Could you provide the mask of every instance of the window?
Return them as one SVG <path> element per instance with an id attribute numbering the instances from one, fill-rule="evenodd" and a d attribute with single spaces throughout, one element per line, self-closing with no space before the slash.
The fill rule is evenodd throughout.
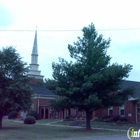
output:
<path id="1" fill-rule="evenodd" d="M 75 115 L 78 115 L 78 108 L 75 108 Z"/>
<path id="2" fill-rule="evenodd" d="M 124 116 L 124 105 L 123 105 L 119 107 L 120 109 L 119 108 L 120 112 L 120 116 Z"/>
<path id="3" fill-rule="evenodd" d="M 109 107 L 108 109 L 108 113 L 109 117 L 111 115 L 113 115 L 113 107 Z"/>

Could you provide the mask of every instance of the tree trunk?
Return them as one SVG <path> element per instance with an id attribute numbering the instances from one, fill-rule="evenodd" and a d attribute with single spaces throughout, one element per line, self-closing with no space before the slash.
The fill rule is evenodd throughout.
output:
<path id="1" fill-rule="evenodd" d="M 91 117 L 91 111 L 90 113 L 87 109 L 86 112 L 86 129 L 90 129 L 89 130 L 91 129 L 91 125 L 90 121 Z"/>
<path id="2" fill-rule="evenodd" d="M 3 116 L 4 115 L 0 114 L 0 129 L 2 129 L 2 120 Z"/>

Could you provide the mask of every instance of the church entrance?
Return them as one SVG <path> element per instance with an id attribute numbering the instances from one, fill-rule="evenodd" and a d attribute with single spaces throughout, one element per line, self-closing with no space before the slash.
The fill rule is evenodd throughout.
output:
<path id="1" fill-rule="evenodd" d="M 49 119 L 49 110 L 47 106 L 40 106 L 39 113 L 40 119 Z"/>
<path id="2" fill-rule="evenodd" d="M 44 109 L 42 107 L 40 110 L 40 118 L 43 119 L 44 119 Z"/>

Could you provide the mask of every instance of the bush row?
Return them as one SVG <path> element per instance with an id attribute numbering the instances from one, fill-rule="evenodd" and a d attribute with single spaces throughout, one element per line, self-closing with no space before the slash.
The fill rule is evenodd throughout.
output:
<path id="1" fill-rule="evenodd" d="M 35 121 L 39 119 L 39 115 L 36 111 L 32 110 L 28 112 L 25 119 L 24 120 L 24 124 L 34 124 L 37 122 Z M 16 111 L 11 111 L 8 115 L 8 119 L 16 119 L 18 114 L 18 112 Z"/>
<path id="2" fill-rule="evenodd" d="M 37 122 L 35 121 L 39 119 L 39 115 L 36 111 L 32 110 L 28 112 L 25 119 L 24 120 L 24 124 L 35 124 Z"/>
<path id="3" fill-rule="evenodd" d="M 100 117 L 96 120 L 98 121 L 109 122 L 119 122 L 117 121 L 123 122 L 127 122 L 127 118 L 125 117 L 123 117 L 118 115 L 116 116 L 108 116 Z"/>

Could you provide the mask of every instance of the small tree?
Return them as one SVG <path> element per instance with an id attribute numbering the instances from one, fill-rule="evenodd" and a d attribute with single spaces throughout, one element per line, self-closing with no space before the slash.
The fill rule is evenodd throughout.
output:
<path id="1" fill-rule="evenodd" d="M 123 104 L 126 99 L 133 93 L 132 89 L 128 89 L 120 90 L 120 83 L 124 77 L 128 77 L 128 73 L 131 71 L 132 67 L 131 65 L 120 65 L 116 63 L 110 64 L 111 57 L 107 54 L 107 50 L 110 44 L 110 39 L 104 40 L 102 35 L 98 35 L 96 30 L 93 24 L 83 28 L 83 38 L 78 37 L 78 41 L 73 45 L 68 45 L 68 50 L 69 48 L 70 55 L 75 61 L 68 62 L 60 57 L 59 59 L 59 63 L 54 63 L 54 61 L 52 65 L 53 71 L 53 79 L 46 79 L 46 86 L 55 92 L 60 97 L 52 104 L 55 106 L 67 108 L 70 107 L 77 107 L 81 110 L 85 110 L 86 114 L 86 128 L 91 129 L 90 121 L 90 117 L 93 111 L 106 107 L 114 106 Z"/>
<path id="2" fill-rule="evenodd" d="M 2 48 L 4 49 L 0 50 L 0 128 L 2 128 L 2 119 L 5 112 L 9 112 L 11 110 L 21 111 L 20 110 L 24 111 L 28 110 L 31 105 L 32 101 L 31 100 L 32 91 L 29 85 L 29 81 L 27 76 L 28 68 L 25 63 L 21 60 L 21 58 L 14 48 L 12 47 L 8 47 L 6 48 Z"/>

